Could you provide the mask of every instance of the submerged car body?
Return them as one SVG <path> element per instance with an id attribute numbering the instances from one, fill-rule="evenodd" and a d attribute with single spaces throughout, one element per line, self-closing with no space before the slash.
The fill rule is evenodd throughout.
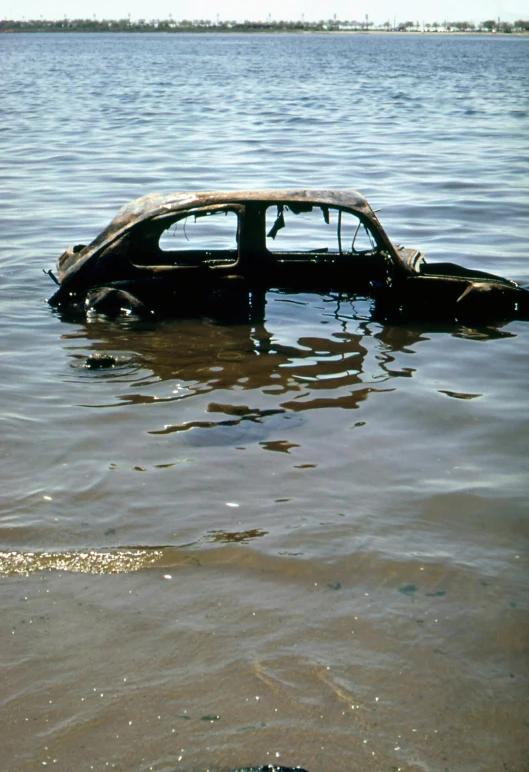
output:
<path id="1" fill-rule="evenodd" d="M 510 280 L 448 263 L 427 264 L 421 251 L 393 246 L 369 203 L 356 191 L 266 190 L 260 191 L 151 194 L 124 206 L 110 224 L 91 244 L 70 247 L 57 259 L 59 289 L 49 301 L 54 308 L 82 307 L 88 312 L 181 315 L 224 314 L 246 305 L 250 316 L 263 316 L 265 291 L 272 288 L 288 291 L 341 292 L 373 296 L 381 315 L 460 319 L 472 317 L 528 317 L 529 293 Z"/>

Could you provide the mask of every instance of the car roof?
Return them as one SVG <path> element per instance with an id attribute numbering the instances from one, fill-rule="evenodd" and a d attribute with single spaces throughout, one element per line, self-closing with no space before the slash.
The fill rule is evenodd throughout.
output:
<path id="1" fill-rule="evenodd" d="M 366 214 L 372 214 L 371 208 L 364 197 L 356 191 L 350 190 L 343 191 L 327 190 L 267 190 L 184 192 L 179 192 L 167 194 L 154 193 L 140 198 L 124 206 L 118 213 L 114 221 L 121 219 L 127 220 L 149 216 L 155 216 L 160 209 L 167 212 L 208 205 L 253 202 L 278 203 L 301 202 L 319 205 L 345 207 L 360 211 Z"/>
<path id="2" fill-rule="evenodd" d="M 365 215 L 370 218 L 375 214 L 364 197 L 356 191 L 312 190 L 251 190 L 249 191 L 233 191 L 179 192 L 167 194 L 153 193 L 137 199 L 123 206 L 101 236 L 111 237 L 121 230 L 129 228 L 135 224 L 160 215 L 176 214 L 180 211 L 205 206 L 239 204 L 250 202 L 260 202 L 272 204 L 309 203 L 316 205 L 344 207 Z"/>
<path id="3" fill-rule="evenodd" d="M 127 229 L 135 224 L 159 215 L 202 206 L 252 202 L 277 203 L 285 204 L 299 202 L 317 205 L 344 207 L 363 214 L 371 219 L 375 219 L 373 211 L 367 201 L 359 192 L 352 190 L 267 190 L 234 191 L 180 192 L 167 194 L 155 193 L 138 198 L 122 207 L 106 229 L 100 234 L 100 238 L 108 239 L 123 229 Z"/>

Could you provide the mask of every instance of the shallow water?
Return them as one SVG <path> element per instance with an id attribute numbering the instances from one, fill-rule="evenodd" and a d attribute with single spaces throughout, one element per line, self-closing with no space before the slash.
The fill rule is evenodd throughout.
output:
<path id="1" fill-rule="evenodd" d="M 528 769 L 527 474 L 529 327 L 521 322 L 485 327 L 419 325 L 385 326 L 373 321 L 368 300 L 269 292 L 263 325 L 222 325 L 199 319 L 152 323 L 95 319 L 82 324 L 59 316 L 42 301 L 54 291 L 46 270 L 67 245 L 91 241 L 125 202 L 150 191 L 296 187 L 357 188 L 365 194 L 394 242 L 422 248 L 431 260 L 453 260 L 529 283 L 528 232 L 529 43 L 528 39 L 362 35 L 24 35 L 0 36 L 2 67 L 1 182 L 2 479 L 0 494 L 1 754 L 4 770 L 24 772 L 46 765 L 58 770 L 224 770 L 246 763 L 299 764 L 312 772 L 340 770 L 516 770 Z M 98 353 L 113 358 L 109 368 L 89 367 Z"/>

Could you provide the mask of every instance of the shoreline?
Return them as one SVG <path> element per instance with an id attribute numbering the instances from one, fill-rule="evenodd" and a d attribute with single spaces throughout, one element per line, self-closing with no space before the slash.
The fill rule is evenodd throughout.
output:
<path id="1" fill-rule="evenodd" d="M 6 22 L 0 22 L 0 34 L 19 34 L 23 33 L 36 34 L 162 34 L 170 35 L 175 34 L 196 34 L 209 35 L 232 34 L 267 35 L 287 34 L 304 35 L 371 35 L 418 37 L 428 36 L 439 37 L 458 36 L 456 37 L 519 38 L 529 37 L 529 30 L 512 32 L 468 30 L 463 31 L 455 30 L 414 30 L 410 31 L 398 30 L 386 30 L 312 29 L 281 28 L 255 29 L 248 27 L 180 27 L 168 29 L 164 28 L 160 29 L 155 27 L 149 28 L 114 29 L 106 27 L 102 28 L 84 29 L 68 27 L 46 27 L 42 26 L 34 27 L 29 25 L 22 27 L 17 26 L 5 28 Z"/>

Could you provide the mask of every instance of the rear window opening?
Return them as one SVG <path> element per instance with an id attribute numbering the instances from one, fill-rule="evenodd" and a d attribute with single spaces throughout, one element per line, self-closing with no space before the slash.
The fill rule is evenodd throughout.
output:
<path id="1" fill-rule="evenodd" d="M 294 252 L 324 254 L 363 254 L 376 251 L 376 243 L 372 234 L 359 218 L 351 213 L 330 207 L 299 204 L 270 206 L 266 211 L 266 246 L 271 253 Z"/>
<path id="2" fill-rule="evenodd" d="M 159 248 L 164 252 L 187 252 L 191 251 L 218 252 L 237 252 L 239 220 L 238 214 L 231 210 L 216 210 L 192 213 L 186 217 L 176 221 L 162 233 L 159 242 Z"/>

